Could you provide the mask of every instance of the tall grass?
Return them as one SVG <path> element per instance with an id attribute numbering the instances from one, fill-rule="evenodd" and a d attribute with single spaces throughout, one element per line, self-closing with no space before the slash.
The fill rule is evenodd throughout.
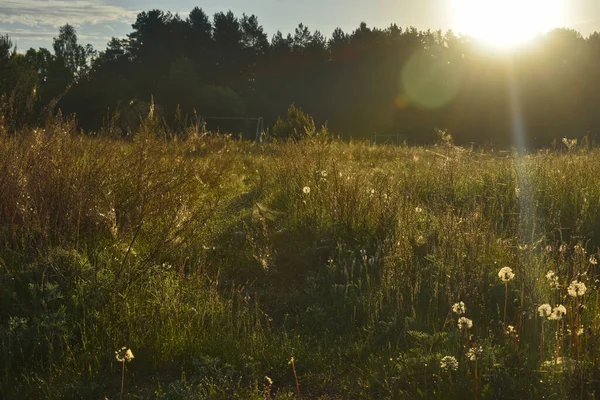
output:
<path id="1" fill-rule="evenodd" d="M 17 135 L 0 137 L 0 392 L 4 398 L 119 398 L 122 365 L 114 361 L 114 351 L 125 345 L 135 351 L 135 359 L 126 365 L 125 398 L 195 399 L 200 398 L 295 398 L 298 391 L 305 398 L 458 398 L 473 396 L 492 398 L 593 398 L 598 380 L 598 299 L 596 267 L 590 260 L 600 244 L 599 151 L 572 148 L 567 152 L 542 152 L 521 156 L 453 147 L 449 141 L 428 148 L 376 146 L 316 138 L 301 141 L 253 144 L 213 135 L 168 141 L 149 123 L 130 141 L 80 134 L 72 121 L 58 118 L 43 129 L 24 129 Z M 546 323 L 541 351 L 541 321 L 536 308 L 544 303 L 567 305 L 567 316 L 558 324 Z M 462 300 L 473 328 L 460 332 L 451 305 Z M 570 298 L 565 288 L 573 279 L 587 283 L 584 297 Z M 544 276 L 550 269 L 558 273 L 561 287 L 553 290 Z M 441 368 L 440 361 L 445 355 L 457 358 L 458 370 Z M 516 277 L 506 285 L 496 275 L 508 265 Z M 510 324 L 517 332 L 505 333 Z"/>

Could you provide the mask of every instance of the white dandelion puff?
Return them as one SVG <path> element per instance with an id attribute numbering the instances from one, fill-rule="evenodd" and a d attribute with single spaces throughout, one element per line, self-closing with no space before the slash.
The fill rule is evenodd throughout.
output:
<path id="1" fill-rule="evenodd" d="M 472 320 L 465 317 L 461 317 L 458 319 L 458 323 L 457 323 L 459 330 L 468 329 L 472 328 L 473 324 Z"/>
<path id="2" fill-rule="evenodd" d="M 455 303 L 452 307 L 452 311 L 457 314 L 460 315 L 462 315 L 466 313 L 466 307 L 464 303 L 465 302 L 459 301 L 461 302 Z"/>
<path id="3" fill-rule="evenodd" d="M 582 245 L 578 243 L 574 248 L 575 253 L 584 255 L 586 254 L 586 250 L 585 249 Z"/>
<path id="4" fill-rule="evenodd" d="M 542 305 L 538 307 L 538 312 L 540 316 L 540 317 L 544 318 L 549 317 L 552 312 L 552 307 L 548 304 L 542 304 Z"/>
<path id="5" fill-rule="evenodd" d="M 573 281 L 572 281 L 567 290 L 568 290 L 568 294 L 572 297 L 576 297 L 583 296 L 587 290 L 586 286 L 583 282 Z"/>
<path id="6" fill-rule="evenodd" d="M 123 347 L 119 350 L 115 351 L 116 358 L 118 362 L 129 362 L 133 360 L 134 356 L 131 350 L 126 347 Z"/>
<path id="7" fill-rule="evenodd" d="M 310 187 L 306 186 L 303 189 L 303 193 L 305 194 L 309 194 L 311 191 Z"/>
<path id="8" fill-rule="evenodd" d="M 552 312 L 548 318 L 550 320 L 556 320 L 556 321 L 560 320 L 565 316 L 567 311 L 565 307 L 563 305 L 559 305 L 553 309 Z"/>
<path id="9" fill-rule="evenodd" d="M 469 360 L 472 361 L 476 361 L 479 357 L 479 356 L 483 351 L 482 347 L 480 346 L 478 347 L 473 347 L 469 349 L 466 355 Z"/>
<path id="10" fill-rule="evenodd" d="M 510 267 L 504 267 L 499 271 L 498 275 L 501 280 L 506 283 L 513 279 L 515 275 Z"/>
<path id="11" fill-rule="evenodd" d="M 456 358 L 452 356 L 446 356 L 441 359 L 440 363 L 440 367 L 445 370 L 457 370 L 459 365 L 459 364 Z"/>

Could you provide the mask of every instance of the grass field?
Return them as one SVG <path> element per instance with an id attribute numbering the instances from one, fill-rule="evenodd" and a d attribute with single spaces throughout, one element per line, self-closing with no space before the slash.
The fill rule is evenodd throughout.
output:
<path id="1" fill-rule="evenodd" d="M 518 156 L 510 152 L 483 151 L 454 147 L 448 139 L 433 147 L 396 147 L 342 142 L 322 137 L 299 141 L 255 144 L 215 135 L 168 141 L 157 139 L 149 125 L 132 141 L 77 134 L 74 124 L 59 119 L 47 128 L 0 136 L 0 397 L 8 399 L 119 399 L 123 377 L 125 399 L 293 399 L 413 399 L 420 398 L 557 399 L 594 398 L 600 387 L 600 317 L 597 265 L 600 230 L 600 151 L 579 146 Z M 133 351 L 133 361 L 118 361 L 115 352 L 125 346 Z"/>

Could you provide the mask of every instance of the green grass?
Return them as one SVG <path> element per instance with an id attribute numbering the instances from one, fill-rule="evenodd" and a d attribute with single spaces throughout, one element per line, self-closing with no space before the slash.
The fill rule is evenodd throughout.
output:
<path id="1" fill-rule="evenodd" d="M 375 146 L 319 138 L 259 145 L 216 136 L 166 141 L 156 138 L 149 127 L 131 141 L 78 134 L 73 123 L 57 120 L 49 127 L 0 138 L 0 398 L 120 398 L 121 368 L 114 351 L 126 345 L 136 358 L 125 366 L 125 399 L 276 399 L 296 398 L 296 384 L 290 360 L 293 356 L 303 399 L 382 398 L 593 398 L 600 384 L 597 268 L 588 261 L 600 244 L 600 151 L 575 148 L 567 152 L 538 152 L 520 158 L 510 153 L 476 151 L 452 146 L 447 142 L 427 148 Z M 539 304 L 566 305 L 565 327 L 547 320 L 541 360 Z M 518 337 L 503 333 L 505 287 L 496 274 L 507 265 L 517 274 L 508 285 L 507 323 L 516 327 Z M 452 304 L 463 300 L 474 326 L 467 332 L 459 332 Z M 566 295 L 566 286 L 576 278 L 586 283 L 588 292 L 577 300 Z M 460 363 L 456 372 L 441 369 L 440 359 L 453 355 Z M 544 276 L 550 269 L 558 273 L 562 287 L 553 291 Z M 565 362 L 555 368 L 555 332 L 563 332 L 559 355 Z M 469 348 L 483 348 L 476 365 L 465 357 Z M 581 336 L 568 334 L 584 325 Z M 587 307 L 574 313 L 577 304 Z"/>

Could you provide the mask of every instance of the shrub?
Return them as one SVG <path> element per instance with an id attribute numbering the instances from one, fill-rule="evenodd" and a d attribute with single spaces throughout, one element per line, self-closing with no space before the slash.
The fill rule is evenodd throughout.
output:
<path id="1" fill-rule="evenodd" d="M 272 135 L 277 138 L 288 138 L 296 141 L 308 137 L 312 136 L 316 133 L 314 119 L 292 104 L 287 111 L 287 118 L 284 120 L 279 117 L 272 131 Z"/>

